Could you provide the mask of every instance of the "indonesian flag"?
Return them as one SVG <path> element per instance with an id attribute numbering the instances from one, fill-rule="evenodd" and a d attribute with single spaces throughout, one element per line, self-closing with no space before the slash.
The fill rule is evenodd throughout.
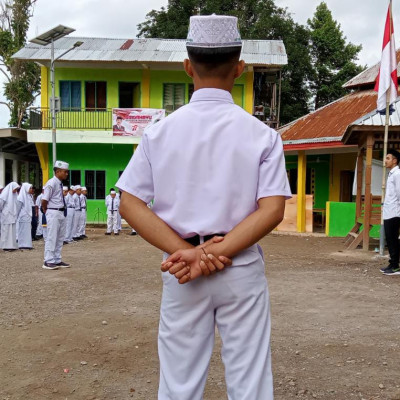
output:
<path id="1" fill-rule="evenodd" d="M 382 111 L 386 109 L 386 104 L 388 100 L 390 105 L 396 100 L 398 93 L 397 65 L 396 58 L 395 39 L 394 35 L 392 11 L 392 0 L 390 0 L 386 21 L 383 42 L 383 48 L 380 69 L 379 73 L 377 77 L 375 89 L 378 93 L 377 107 L 378 111 Z"/>

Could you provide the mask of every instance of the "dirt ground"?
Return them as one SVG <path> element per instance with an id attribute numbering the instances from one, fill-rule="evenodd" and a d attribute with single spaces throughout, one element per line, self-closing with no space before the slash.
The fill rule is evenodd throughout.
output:
<path id="1" fill-rule="evenodd" d="M 34 242 L 35 250 L 0 254 L 0 400 L 48 399 L 61 400 L 156 399 L 158 380 L 157 334 L 161 288 L 159 265 L 162 254 L 139 237 L 130 236 L 126 228 L 119 237 L 105 236 L 103 229 L 88 229 L 89 239 L 63 247 L 63 260 L 72 263 L 72 268 L 49 272 L 41 268 L 43 257 L 43 241 Z M 348 400 L 353 399 L 375 400 L 400 400 L 400 276 L 388 277 L 381 274 L 378 269 L 388 261 L 374 258 L 374 252 L 343 252 L 341 240 L 322 237 L 288 236 L 274 234 L 260 242 L 266 254 L 266 272 L 269 284 L 273 321 L 272 342 L 275 400 L 306 399 Z M 220 343 L 217 339 L 204 399 L 209 400 L 226 399 L 223 366 L 219 355 Z"/>

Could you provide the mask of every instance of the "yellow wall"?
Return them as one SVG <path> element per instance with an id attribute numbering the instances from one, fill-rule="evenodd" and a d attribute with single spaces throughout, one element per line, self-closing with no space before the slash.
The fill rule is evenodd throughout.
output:
<path id="1" fill-rule="evenodd" d="M 46 67 L 41 66 L 41 107 L 44 108 L 48 108 L 49 106 L 49 77 L 49 69 Z M 51 92 L 51 87 L 50 90 Z"/>
<path id="2" fill-rule="evenodd" d="M 349 153 L 347 154 L 334 154 L 331 156 L 330 167 L 331 171 L 330 176 L 329 197 L 329 201 L 338 202 L 340 201 L 340 175 L 341 171 L 348 170 L 356 171 L 355 170 L 357 154 L 355 153 Z"/>
<path id="3" fill-rule="evenodd" d="M 244 108 L 248 113 L 253 114 L 254 100 L 254 91 L 253 87 L 254 81 L 254 73 L 252 70 L 245 73 L 245 83 L 246 81 L 245 90 L 245 99 Z"/>

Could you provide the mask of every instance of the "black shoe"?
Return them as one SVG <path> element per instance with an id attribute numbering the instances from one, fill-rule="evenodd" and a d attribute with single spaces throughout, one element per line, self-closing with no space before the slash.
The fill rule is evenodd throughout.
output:
<path id="1" fill-rule="evenodd" d="M 118 233 L 114 233 L 115 236 L 120 234 Z"/>
<path id="2" fill-rule="evenodd" d="M 131 232 L 130 235 L 133 236 L 137 235 L 137 232 Z"/>
<path id="3" fill-rule="evenodd" d="M 36 238 L 38 240 L 42 239 L 43 237 L 43 235 L 37 235 Z"/>
<path id="4" fill-rule="evenodd" d="M 88 236 L 84 235 L 79 236 L 83 239 L 88 238 Z"/>
<path id="5" fill-rule="evenodd" d="M 41 267 L 44 269 L 53 270 L 57 270 L 59 268 L 58 265 L 51 263 L 44 262 L 43 266 Z"/>
<path id="6" fill-rule="evenodd" d="M 62 268 L 69 268 L 70 266 L 70 264 L 64 262 L 60 262 L 55 265 Z"/>
<path id="7" fill-rule="evenodd" d="M 73 240 L 76 241 L 82 240 L 82 238 L 80 237 L 73 237 Z"/>
<path id="8" fill-rule="evenodd" d="M 400 275 L 400 268 L 398 267 L 394 267 L 396 268 L 391 267 L 391 268 L 385 271 L 384 274 L 385 275 L 391 276 L 394 275 Z"/>
<path id="9" fill-rule="evenodd" d="M 68 241 L 64 241 L 63 243 L 64 245 L 68 245 L 70 243 Z"/>
<path id="10" fill-rule="evenodd" d="M 380 272 L 384 273 L 392 268 L 389 264 L 387 267 L 384 267 L 380 268 Z"/>
<path id="11" fill-rule="evenodd" d="M 111 235 L 111 233 L 106 232 L 105 235 Z"/>

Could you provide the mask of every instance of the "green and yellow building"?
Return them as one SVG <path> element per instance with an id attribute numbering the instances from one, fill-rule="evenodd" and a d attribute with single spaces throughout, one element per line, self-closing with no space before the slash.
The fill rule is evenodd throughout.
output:
<path id="1" fill-rule="evenodd" d="M 88 187 L 88 220 L 92 222 L 104 219 L 104 200 L 109 188 L 113 187 L 129 161 L 141 137 L 124 137 L 112 136 L 112 108 L 146 108 L 165 109 L 168 114 L 189 102 L 193 89 L 192 81 L 183 70 L 183 61 L 187 56 L 184 40 L 81 38 L 67 36 L 55 42 L 55 58 L 72 48 L 77 41 L 83 43 L 58 60 L 55 65 L 55 97 L 60 99 L 60 106 L 56 114 L 57 157 L 70 163 L 69 185 L 80 184 Z M 246 71 L 236 82 L 232 93 L 235 103 L 252 114 L 259 98 L 269 98 L 267 104 L 263 104 L 266 113 L 260 117 L 273 126 L 278 115 L 279 71 L 288 62 L 283 41 L 258 41 L 252 40 L 243 42 L 242 58 L 246 63 Z M 35 144 L 39 158 L 44 182 L 52 176 L 52 140 L 50 107 L 52 90 L 50 76 L 50 66 L 51 52 L 50 45 L 44 46 L 31 43 L 15 54 L 14 59 L 36 61 L 41 67 L 41 106 L 30 110 L 30 127 L 27 140 Z M 264 89 L 268 94 L 256 92 L 255 78 L 268 83 Z"/>

